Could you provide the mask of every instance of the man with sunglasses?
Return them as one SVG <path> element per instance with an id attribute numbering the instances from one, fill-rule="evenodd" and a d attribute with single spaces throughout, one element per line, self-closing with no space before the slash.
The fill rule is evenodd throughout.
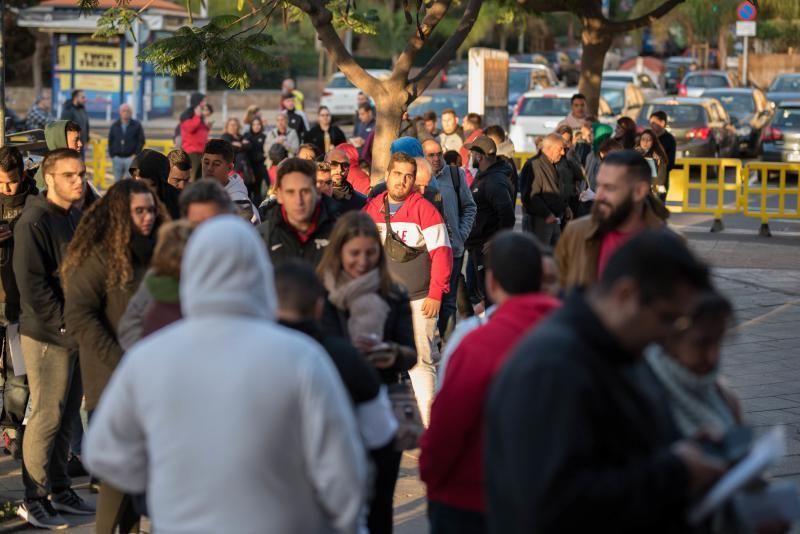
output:
<path id="1" fill-rule="evenodd" d="M 342 214 L 348 211 L 361 210 L 367 203 L 367 197 L 356 190 L 347 178 L 350 168 L 350 162 L 347 153 L 342 150 L 337 148 L 329 151 L 325 155 L 324 162 L 328 164 L 330 169 L 330 177 L 332 180 L 332 197 L 339 204 Z"/>
<path id="2" fill-rule="evenodd" d="M 645 372 L 643 353 L 647 346 L 673 337 L 688 325 L 687 315 L 698 299 L 711 288 L 709 269 L 691 253 L 680 237 L 666 230 L 642 232 L 622 245 L 609 260 L 598 283 L 585 292 L 573 292 L 559 311 L 515 346 L 492 386 L 487 407 L 486 494 L 488 498 L 488 525 L 491 532 L 627 532 L 669 533 L 690 531 L 685 523 L 689 504 L 700 497 L 725 471 L 721 460 L 705 455 L 696 439 L 681 439 L 653 375 Z"/>

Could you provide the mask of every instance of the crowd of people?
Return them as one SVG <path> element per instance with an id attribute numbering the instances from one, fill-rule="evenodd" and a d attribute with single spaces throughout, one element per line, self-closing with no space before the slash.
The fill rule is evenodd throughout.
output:
<path id="1" fill-rule="evenodd" d="M 303 95 L 286 83 L 277 127 L 267 133 L 255 107 L 248 110 L 244 135 L 236 118 L 227 122 L 222 138 L 209 138 L 211 109 L 201 94 L 194 97 L 179 126 L 182 147 L 166 154 L 142 148 L 144 133 L 127 111 L 112 128 L 116 181 L 101 197 L 87 186 L 81 124 L 73 120 L 47 123 L 48 151 L 35 179 L 14 147 L 0 148 L 0 291 L 3 302 L 3 433 L 6 449 L 21 458 L 25 497 L 18 513 L 36 528 L 66 529 L 64 514 L 96 514 L 97 533 L 137 532 L 142 515 L 151 518 L 155 532 L 328 532 L 385 534 L 393 529 L 393 500 L 403 451 L 420 448 L 419 473 L 426 485 L 430 533 L 589 532 L 746 532 L 749 527 L 785 531 L 783 521 L 752 525 L 734 501 L 700 524 L 687 524 L 687 509 L 732 465 L 705 446 L 742 426 L 736 397 L 718 379 L 721 342 L 733 319 L 732 305 L 714 288 L 708 269 L 666 225 L 664 169 L 675 162 L 664 115 L 651 116 L 652 129 L 638 134 L 623 120 L 611 131 L 585 115 L 585 98 L 575 94 L 572 111 L 518 172 L 504 130 L 471 113 L 461 121 L 448 110 L 440 133 L 428 116 L 387 147 L 391 155 L 382 183 L 373 183 L 361 166 L 374 138 L 368 101 L 358 108 L 362 126 L 348 143 L 323 108 L 313 127 L 302 112 Z M 72 461 L 89 472 L 99 496 L 95 507 L 71 488 Z M 522 200 L 523 232 L 515 232 L 517 196 Z M 766 480 L 747 491 L 764 491 Z"/>

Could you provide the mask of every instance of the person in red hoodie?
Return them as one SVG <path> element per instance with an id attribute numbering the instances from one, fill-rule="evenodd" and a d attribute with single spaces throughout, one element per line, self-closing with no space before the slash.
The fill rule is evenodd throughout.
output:
<path id="1" fill-rule="evenodd" d="M 201 93 L 193 93 L 190 98 L 190 106 L 180 115 L 180 125 L 181 147 L 189 156 L 192 166 L 192 176 L 194 180 L 201 178 L 201 162 L 205 146 L 208 141 L 211 124 L 208 119 L 212 113 L 211 107 L 207 105 L 206 96 Z"/>
<path id="2" fill-rule="evenodd" d="M 460 155 L 464 166 L 469 166 L 470 158 L 469 149 L 466 147 L 485 132 L 482 127 L 482 119 L 480 115 L 476 113 L 470 113 L 463 118 L 462 127 L 465 135 L 464 144 L 459 150 Z"/>
<path id="3" fill-rule="evenodd" d="M 371 185 L 369 175 L 362 171 L 359 164 L 359 156 L 358 149 L 350 143 L 343 143 L 336 146 L 335 148 L 346 153 L 350 163 L 349 170 L 346 175 L 347 181 L 352 185 L 355 190 L 364 195 L 368 195 Z"/>
<path id="4" fill-rule="evenodd" d="M 484 494 L 484 406 L 492 380 L 505 361 L 516 342 L 528 331 L 559 306 L 559 301 L 541 292 L 542 260 L 538 244 L 532 236 L 507 230 L 497 234 L 490 242 L 486 278 L 487 292 L 497 308 L 487 323 L 468 334 L 459 345 L 447 364 L 447 379 L 433 402 L 429 427 L 422 437 L 419 463 L 420 477 L 426 484 L 429 504 L 430 534 L 475 534 L 487 532 L 485 521 L 486 504 Z"/>

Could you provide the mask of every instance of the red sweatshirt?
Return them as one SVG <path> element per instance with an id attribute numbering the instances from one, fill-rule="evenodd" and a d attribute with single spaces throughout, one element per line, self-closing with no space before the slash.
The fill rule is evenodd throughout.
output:
<path id="1" fill-rule="evenodd" d="M 453 266 L 453 255 L 446 226 L 442 217 L 435 206 L 416 192 L 412 192 L 399 209 L 390 219 L 392 228 L 409 248 L 427 249 L 428 255 L 421 254 L 413 260 L 403 263 L 397 263 L 388 258 L 389 268 L 393 277 L 407 288 L 411 300 L 428 297 L 438 301 L 442 301 L 442 295 L 449 291 L 449 281 Z M 388 193 L 384 192 L 373 198 L 363 209 L 377 225 L 384 243 L 387 231 L 384 212 L 384 199 Z"/>
<path id="2" fill-rule="evenodd" d="M 350 163 L 349 170 L 347 176 L 347 180 L 357 192 L 368 195 L 371 187 L 370 178 L 359 166 L 359 154 L 358 150 L 353 144 L 345 143 L 336 146 L 336 149 L 342 150 L 346 153 Z"/>
<path id="3" fill-rule="evenodd" d="M 464 140 L 464 144 L 459 151 L 462 160 L 462 164 L 465 168 L 468 165 L 469 161 L 470 152 L 466 147 L 467 144 L 471 143 L 481 135 L 483 135 L 483 128 L 477 128 L 471 132 Z"/>
<path id="4" fill-rule="evenodd" d="M 188 153 L 203 153 L 204 149 L 209 137 L 209 126 L 201 119 L 200 115 L 196 114 L 192 118 L 184 120 L 180 124 L 182 149 Z"/>
<path id="5" fill-rule="evenodd" d="M 484 408 L 492 381 L 516 343 L 533 327 L 560 305 L 559 301 L 547 295 L 538 293 L 511 297 L 498 307 L 488 322 L 465 336 L 451 357 L 447 366 L 446 378 L 432 405 L 429 429 L 422 435 L 419 465 L 420 477 L 426 483 L 428 499 L 462 509 L 483 512 L 486 508 L 484 492 Z"/>

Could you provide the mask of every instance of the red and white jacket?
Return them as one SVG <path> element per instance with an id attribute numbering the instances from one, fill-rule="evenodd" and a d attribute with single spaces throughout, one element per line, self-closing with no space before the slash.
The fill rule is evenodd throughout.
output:
<path id="1" fill-rule="evenodd" d="M 397 282 L 407 287 L 411 301 L 427 297 L 438 301 L 442 301 L 442 295 L 449 291 L 450 276 L 453 268 L 453 256 L 446 225 L 441 215 L 433 205 L 416 192 L 412 192 L 399 209 L 390 219 L 391 229 L 410 247 L 419 249 L 426 248 L 429 255 L 422 254 L 415 259 L 405 263 L 398 263 L 388 259 L 390 272 Z M 384 199 L 388 193 L 384 192 L 373 198 L 363 209 L 377 225 L 383 242 L 387 232 L 384 211 Z"/>

